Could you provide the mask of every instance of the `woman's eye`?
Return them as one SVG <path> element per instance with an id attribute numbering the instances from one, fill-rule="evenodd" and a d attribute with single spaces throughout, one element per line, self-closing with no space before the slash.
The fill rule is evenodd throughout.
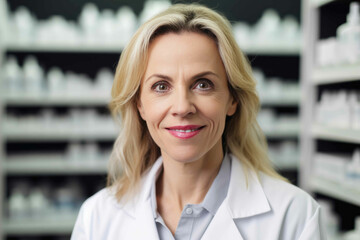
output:
<path id="1" fill-rule="evenodd" d="M 157 92 L 164 92 L 168 90 L 169 90 L 169 85 L 168 87 L 167 83 L 161 82 L 157 83 L 155 83 L 152 87 L 152 89 L 156 91 Z"/>
<path id="2" fill-rule="evenodd" d="M 202 79 L 198 81 L 195 85 L 195 89 L 204 90 L 209 90 L 213 88 L 213 84 L 210 80 L 204 79 Z"/>

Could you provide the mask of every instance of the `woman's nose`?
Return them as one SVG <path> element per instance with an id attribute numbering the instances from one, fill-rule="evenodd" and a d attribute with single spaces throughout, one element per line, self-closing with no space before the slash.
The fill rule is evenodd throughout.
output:
<path id="1" fill-rule="evenodd" d="M 172 101 L 171 115 L 182 117 L 185 117 L 196 112 L 196 110 L 191 94 L 184 88 L 182 88 L 175 91 L 174 90 L 174 95 Z"/>

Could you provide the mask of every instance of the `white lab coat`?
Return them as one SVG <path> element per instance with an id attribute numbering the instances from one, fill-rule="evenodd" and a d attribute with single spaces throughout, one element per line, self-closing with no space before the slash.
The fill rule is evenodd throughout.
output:
<path id="1" fill-rule="evenodd" d="M 307 193 L 294 186 L 260 173 L 260 182 L 254 172 L 250 172 L 248 186 L 246 186 L 246 181 L 240 161 L 230 154 L 232 164 L 228 195 L 218 210 L 204 234 L 201 240 L 223 240 L 227 239 L 236 240 L 319 240 L 326 239 L 320 223 L 320 207 Z M 122 204 L 117 202 L 110 190 L 104 189 L 87 200 L 82 206 L 72 234 L 71 240 L 151 240 L 159 239 L 151 207 L 150 196 L 151 183 L 155 180 L 156 175 L 162 164 L 161 157 L 143 178 L 138 196 L 126 204 Z"/>

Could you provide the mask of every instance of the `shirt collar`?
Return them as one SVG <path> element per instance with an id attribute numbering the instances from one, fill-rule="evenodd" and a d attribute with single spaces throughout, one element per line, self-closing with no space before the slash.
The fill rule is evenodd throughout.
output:
<path id="1" fill-rule="evenodd" d="M 201 205 L 213 215 L 215 215 L 218 209 L 226 197 L 228 190 L 230 179 L 231 167 L 231 163 L 228 154 L 226 154 L 223 160 L 219 171 L 211 186 L 206 195 Z"/>
<path id="2" fill-rule="evenodd" d="M 241 218 L 256 215 L 270 211 L 271 209 L 259 179 L 255 172 L 249 169 L 246 177 L 241 161 L 231 154 L 227 154 L 230 164 L 231 171 L 228 190 L 224 203 L 226 204 L 232 218 Z M 140 184 L 141 186 L 141 190 L 138 197 L 127 203 L 122 206 L 127 213 L 134 217 L 141 216 L 141 213 L 137 211 L 140 205 L 151 197 L 151 193 L 152 187 L 162 169 L 162 158 L 160 157 L 144 175 Z M 154 194 L 155 198 L 155 204 L 156 202 L 156 194 Z M 155 213 L 154 217 L 156 217 L 156 209 Z"/>
<path id="3" fill-rule="evenodd" d="M 231 166 L 230 160 L 227 154 L 226 154 L 223 160 L 218 173 L 213 182 L 204 199 L 202 203 L 198 205 L 203 207 L 213 215 L 215 215 L 219 207 L 226 197 L 230 180 Z M 156 176 L 152 182 L 150 193 L 152 211 L 155 219 L 158 217 L 157 210 L 156 187 L 156 181 L 162 170 L 162 168 L 159 168 L 156 174 Z"/>

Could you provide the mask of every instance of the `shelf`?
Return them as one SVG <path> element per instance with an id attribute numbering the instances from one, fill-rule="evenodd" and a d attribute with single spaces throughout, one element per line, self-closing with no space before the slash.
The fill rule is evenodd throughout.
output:
<path id="1" fill-rule="evenodd" d="M 273 45 L 255 46 L 243 47 L 243 49 L 240 45 L 240 48 L 248 55 L 280 55 L 289 56 L 296 55 L 300 55 L 300 51 L 301 47 L 296 45 L 292 46 L 286 46 L 282 45 L 278 44 L 280 45 Z"/>
<path id="2" fill-rule="evenodd" d="M 264 131 L 265 134 L 267 138 L 297 138 L 299 135 L 299 131 L 297 130 L 286 131 L 284 130 L 279 130 L 275 131 L 276 130 L 272 131 Z"/>
<path id="3" fill-rule="evenodd" d="M 271 106 L 288 107 L 298 107 L 300 102 L 299 99 L 284 100 L 282 99 L 260 99 L 262 107 L 263 106 Z"/>
<path id="4" fill-rule="evenodd" d="M 343 142 L 359 144 L 360 142 L 360 130 L 347 129 L 335 128 L 325 127 L 317 125 L 315 125 L 312 129 L 312 135 L 317 138 L 320 139 L 325 140 L 329 140 Z"/>
<path id="5" fill-rule="evenodd" d="M 60 234 L 67 235 L 71 234 L 73 228 L 77 217 L 77 213 L 75 213 L 70 216 L 63 217 L 55 216 L 51 218 L 38 218 L 30 219 L 32 218 L 15 220 L 7 219 L 3 219 L 3 230 L 5 234 L 10 235 L 14 235 L 18 236 L 23 235 L 51 235 Z"/>
<path id="6" fill-rule="evenodd" d="M 30 94 L 24 94 L 20 93 L 18 94 L 14 94 L 8 95 L 3 98 L 3 102 L 7 105 L 20 106 L 32 106 L 36 105 L 45 106 L 61 106 L 65 105 L 68 106 L 85 105 L 89 105 L 93 106 L 95 105 L 106 106 L 110 101 L 110 95 L 109 97 L 102 95 L 95 95 L 91 93 L 87 94 L 82 93 L 78 95 L 67 95 L 51 96 L 47 94 L 36 94 L 38 95 Z"/>
<path id="7" fill-rule="evenodd" d="M 94 95 L 93 93 L 85 94 L 84 93 L 77 95 L 63 95 L 53 96 L 46 94 L 29 94 L 20 93 L 16 94 L 6 95 L 2 99 L 6 105 L 19 106 L 32 106 L 36 105 L 43 106 L 77 106 L 77 105 L 106 106 L 111 100 L 110 96 L 100 95 Z M 290 107 L 299 105 L 299 99 L 261 99 L 261 105 L 266 106 L 279 106 Z"/>
<path id="8" fill-rule="evenodd" d="M 343 184 L 318 177 L 312 177 L 309 182 L 311 187 L 313 191 L 332 197 L 336 199 L 344 201 L 355 205 L 360 206 L 360 191 L 349 188 Z"/>
<path id="9" fill-rule="evenodd" d="M 118 44 L 104 43 L 76 43 L 72 44 L 56 43 L 36 43 L 38 42 L 30 43 L 19 43 L 15 41 L 11 42 L 6 45 L 6 51 L 17 52 L 80 52 L 87 53 L 85 52 L 102 53 L 119 53 L 123 50 L 123 46 Z M 254 55 L 260 54 L 261 55 L 300 55 L 300 46 L 295 45 L 287 46 L 277 44 L 275 45 L 253 46 L 249 46 L 241 49 L 247 54 Z"/>
<path id="10" fill-rule="evenodd" d="M 315 85 L 325 84 L 329 84 L 347 82 L 360 80 L 360 64 L 356 64 L 358 65 L 350 65 L 327 68 L 318 69 L 314 70 L 313 77 L 312 75 L 312 80 Z"/>
<path id="11" fill-rule="evenodd" d="M 36 42 L 32 43 L 18 43 L 15 41 L 6 45 L 6 50 L 13 52 L 80 52 L 78 53 L 84 52 L 84 53 L 88 52 L 99 53 L 119 53 L 123 50 L 123 46 L 118 44 L 100 43 L 92 43 L 94 44 L 86 43 L 76 43 L 72 44 L 60 43 L 40 43 Z"/>
<path id="12" fill-rule="evenodd" d="M 26 175 L 41 174 L 52 175 L 59 174 L 63 175 L 72 174 L 107 174 L 107 159 L 104 155 L 104 159 L 88 161 L 85 159 L 81 160 L 73 161 L 59 157 L 59 159 L 31 159 L 27 158 L 21 159 L 6 159 L 3 164 L 5 174 L 10 175 Z"/>
<path id="13" fill-rule="evenodd" d="M 35 130 L 37 129 L 28 129 L 24 131 L 20 128 L 19 131 L 3 132 L 3 136 L 6 140 L 17 141 L 29 141 L 27 140 L 36 141 L 44 141 L 42 140 L 51 141 L 66 141 L 73 140 L 71 141 L 90 140 L 114 140 L 117 136 L 117 130 L 111 131 L 106 130 L 90 131 L 82 131 L 76 132 L 67 130 L 57 131 L 41 131 L 41 129 Z"/>

